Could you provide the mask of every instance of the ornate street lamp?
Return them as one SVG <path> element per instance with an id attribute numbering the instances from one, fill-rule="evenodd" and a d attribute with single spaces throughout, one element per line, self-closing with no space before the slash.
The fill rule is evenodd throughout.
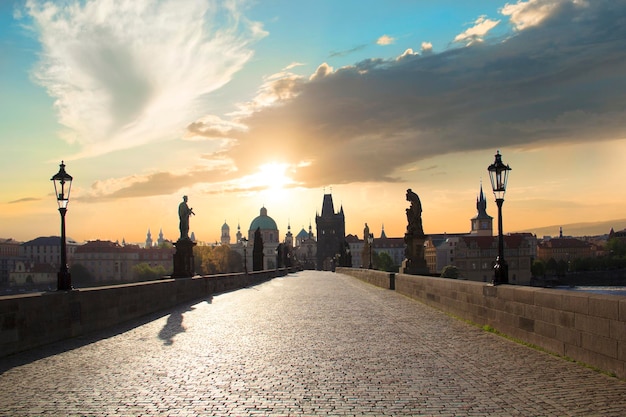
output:
<path id="1" fill-rule="evenodd" d="M 494 163 L 488 167 L 492 187 L 498 208 L 498 231 L 499 235 L 498 246 L 498 256 L 494 268 L 494 272 L 493 285 L 508 284 L 508 266 L 504 258 L 503 226 L 502 225 L 502 207 L 506 190 L 509 172 L 512 169 L 507 165 L 503 164 L 499 151 L 496 152 Z"/>
<path id="2" fill-rule="evenodd" d="M 247 238 L 243 237 L 241 240 L 242 245 L 244 250 L 244 271 L 246 275 L 248 274 L 247 265 L 247 250 L 248 242 Z"/>
<path id="3" fill-rule="evenodd" d="M 372 261 L 372 246 L 374 239 L 374 235 L 371 233 L 370 233 L 367 239 L 368 240 L 369 248 L 369 269 L 371 269 L 373 268 Z"/>
<path id="4" fill-rule="evenodd" d="M 67 291 L 72 289 L 70 273 L 67 264 L 66 242 L 65 225 L 65 214 L 66 214 L 70 196 L 71 184 L 73 179 L 65 170 L 65 164 L 61 161 L 59 172 L 50 179 L 54 182 L 55 194 L 57 198 L 58 208 L 61 218 L 61 262 L 60 271 L 58 272 L 57 289 L 60 291 Z"/>

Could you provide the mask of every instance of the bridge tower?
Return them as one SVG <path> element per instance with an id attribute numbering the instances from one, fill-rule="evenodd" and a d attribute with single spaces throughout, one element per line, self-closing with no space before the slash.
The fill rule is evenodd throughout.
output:
<path id="1" fill-rule="evenodd" d="M 317 264 L 316 266 L 318 270 L 331 270 L 339 256 L 342 260 L 345 256 L 345 217 L 342 205 L 339 212 L 335 213 L 333 201 L 331 194 L 324 194 L 322 210 L 321 215 L 316 213 L 317 239 Z"/>

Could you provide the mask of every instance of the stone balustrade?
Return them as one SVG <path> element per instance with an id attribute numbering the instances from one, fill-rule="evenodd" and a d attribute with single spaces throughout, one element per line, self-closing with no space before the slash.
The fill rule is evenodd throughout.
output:
<path id="1" fill-rule="evenodd" d="M 448 313 L 481 326 L 490 326 L 501 333 L 542 348 L 548 351 L 592 366 L 621 378 L 626 378 L 626 297 L 534 287 L 509 285 L 492 286 L 478 282 L 402 274 L 395 274 L 395 291 Z M 346 274 L 386 289 L 390 288 L 390 273 L 380 271 L 345 268 L 337 268 L 337 272 Z"/>
<path id="2" fill-rule="evenodd" d="M 71 291 L 46 292 L 7 296 L 0 296 L 0 357 L 64 339 L 79 336 L 103 329 L 188 302 L 207 298 L 215 294 L 234 290 L 259 283 L 289 273 L 286 269 L 252 272 L 247 275 L 242 273 L 171 279 L 101 287 L 83 288 Z"/>

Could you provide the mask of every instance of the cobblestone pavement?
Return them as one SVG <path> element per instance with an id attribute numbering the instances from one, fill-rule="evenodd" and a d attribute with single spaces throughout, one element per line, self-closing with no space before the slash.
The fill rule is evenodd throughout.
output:
<path id="1" fill-rule="evenodd" d="M 383 290 L 338 273 L 305 271 L 178 308 L 139 322 L 85 338 L 71 340 L 0 359 L 0 416 L 70 415 L 75 416 L 286 416 L 290 415 L 497 416 L 626 416 L 626 382 L 594 372 L 586 368 L 498 337 L 389 290 Z"/>

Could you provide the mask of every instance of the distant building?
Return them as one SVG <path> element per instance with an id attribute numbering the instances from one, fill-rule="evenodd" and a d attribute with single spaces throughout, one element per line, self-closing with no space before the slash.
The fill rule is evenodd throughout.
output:
<path id="1" fill-rule="evenodd" d="M 481 185 L 476 204 L 477 214 L 470 219 L 471 229 L 469 233 L 462 233 L 430 235 L 425 243 L 425 256 L 429 270 L 432 274 L 438 274 L 448 265 L 456 266 L 459 270 L 461 278 L 475 281 L 488 282 L 492 280 L 494 273 L 493 269 L 498 252 L 498 236 L 493 236 L 493 218 L 486 213 L 487 203 Z M 537 257 L 537 237 L 528 233 L 519 233 L 503 235 L 504 247 L 504 258 L 508 265 L 510 284 L 530 285 L 532 261 Z"/>
<path id="2" fill-rule="evenodd" d="M 374 238 L 372 249 L 376 254 L 385 253 L 390 256 L 395 266 L 400 266 L 405 257 L 405 249 L 406 245 L 403 238 L 388 238 L 385 233 L 383 224 L 382 228 L 380 238 Z"/>
<path id="3" fill-rule="evenodd" d="M 471 219 L 471 230 L 470 234 L 478 236 L 493 236 L 493 218 L 486 213 L 487 202 L 485 198 L 483 192 L 482 185 L 481 183 L 479 195 L 476 202 L 477 211 L 477 215 Z"/>
<path id="4" fill-rule="evenodd" d="M 144 263 L 153 268 L 161 265 L 167 273 L 171 272 L 173 265 L 173 257 L 174 249 L 169 247 L 157 247 L 141 248 L 137 245 L 127 245 L 123 246 L 115 242 L 95 240 L 86 243 L 76 249 L 74 256 L 74 264 L 79 264 L 87 269 L 96 283 L 131 282 L 135 280 L 133 269 L 136 265 Z"/>
<path id="5" fill-rule="evenodd" d="M 230 245 L 230 229 L 229 225 L 225 221 L 221 229 L 221 237 L 220 241 L 222 245 Z"/>
<path id="6" fill-rule="evenodd" d="M 425 242 L 425 258 L 430 274 L 439 274 L 443 270 L 445 266 L 454 264 L 456 248 L 459 241 L 459 237 L 464 234 L 430 234 Z"/>
<path id="7" fill-rule="evenodd" d="M 357 268 L 361 268 L 369 266 L 364 263 L 362 253 L 364 249 L 364 245 L 365 241 L 360 239 L 357 235 L 348 234 L 345 239 L 349 246 L 351 258 L 352 267 Z"/>
<path id="8" fill-rule="evenodd" d="M 49 264 L 58 270 L 60 268 L 61 258 L 61 238 L 57 236 L 51 236 L 49 237 L 39 237 L 33 240 L 21 244 L 20 249 L 20 255 L 36 263 Z M 71 265 L 75 252 L 79 245 L 72 238 L 66 238 L 66 253 L 68 265 Z"/>
<path id="9" fill-rule="evenodd" d="M 458 267 L 462 278 L 474 281 L 488 282 L 492 280 L 494 273 L 493 267 L 498 253 L 498 236 L 460 236 L 454 252 L 454 260 L 452 264 Z M 531 280 L 531 269 L 532 261 L 537 255 L 537 240 L 535 236 L 529 233 L 518 233 L 503 236 L 504 244 L 504 258 L 508 265 L 509 284 L 529 285 Z"/>
<path id="10" fill-rule="evenodd" d="M 331 270 L 337 255 L 344 254 L 346 249 L 345 234 L 345 217 L 342 205 L 339 212 L 335 213 L 331 194 L 325 194 L 323 198 L 322 213 L 316 215 L 317 237 L 317 261 L 316 268 L 319 270 Z"/>
<path id="11" fill-rule="evenodd" d="M 148 248 L 152 247 L 153 245 L 153 241 L 150 229 L 148 229 L 145 243 L 145 247 Z"/>
<path id="12" fill-rule="evenodd" d="M 612 227 L 609 233 L 608 238 L 609 239 L 616 238 L 626 243 L 626 229 L 619 231 L 615 232 Z"/>
<path id="13" fill-rule="evenodd" d="M 295 263 L 305 269 L 316 269 L 317 255 L 317 242 L 314 235 L 311 224 L 309 224 L 309 229 L 308 234 L 304 228 L 296 235 L 294 253 Z"/>
<path id="14" fill-rule="evenodd" d="M 593 243 L 570 237 L 560 237 L 558 238 L 546 239 L 538 243 L 537 250 L 537 258 L 547 262 L 551 259 L 557 261 L 562 261 L 569 262 L 575 259 L 592 258 L 597 257 L 599 249 L 598 246 Z"/>
<path id="15" fill-rule="evenodd" d="M 14 270 L 17 262 L 24 259 L 20 256 L 20 247 L 21 243 L 11 238 L 0 238 L 0 292 L 3 288 L 7 288 L 9 284 L 9 273 Z"/>
<path id="16" fill-rule="evenodd" d="M 284 244 L 287 248 L 292 249 L 294 246 L 294 240 L 293 235 L 291 231 L 290 222 L 288 225 L 288 231 L 286 235 L 285 234 Z"/>
<path id="17" fill-rule="evenodd" d="M 13 271 L 9 273 L 9 287 L 29 287 L 33 290 L 43 291 L 56 289 L 57 285 L 57 274 L 59 270 L 50 264 L 46 263 L 37 263 L 33 261 L 17 261 Z"/>
<path id="18" fill-rule="evenodd" d="M 277 256 L 276 252 L 279 244 L 279 231 L 275 221 L 267 213 L 267 209 L 263 206 L 260 210 L 260 215 L 255 218 L 251 223 L 248 233 L 248 241 L 247 260 L 248 270 L 252 272 L 252 257 L 255 231 L 259 228 L 263 242 L 263 269 L 275 269 L 277 265 L 276 260 Z"/>

